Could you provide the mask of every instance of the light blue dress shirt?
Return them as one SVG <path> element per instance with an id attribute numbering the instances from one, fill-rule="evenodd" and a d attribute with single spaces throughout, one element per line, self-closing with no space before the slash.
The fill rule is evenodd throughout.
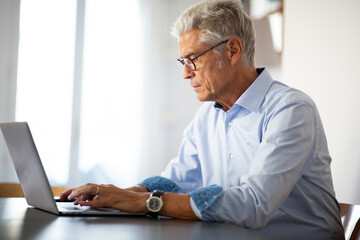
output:
<path id="1" fill-rule="evenodd" d="M 204 103 L 198 111 L 193 120 L 184 132 L 184 136 L 178 156 L 169 163 L 162 176 L 176 184 L 179 189 L 173 192 L 185 192 L 191 194 L 191 206 L 195 214 L 201 219 L 208 221 L 222 221 L 234 223 L 250 229 L 260 229 L 266 233 L 274 233 L 283 238 L 298 236 L 305 237 L 305 233 L 313 239 L 343 239 L 343 231 L 339 215 L 339 206 L 334 194 L 330 165 L 331 161 L 323 128 L 318 111 L 313 101 L 305 94 L 282 83 L 273 80 L 266 69 L 258 69 L 259 76 L 228 111 L 223 111 L 217 103 L 211 102 Z M 142 184 L 150 188 L 149 184 L 152 180 L 146 180 Z M 162 188 L 158 185 L 153 188 Z"/>

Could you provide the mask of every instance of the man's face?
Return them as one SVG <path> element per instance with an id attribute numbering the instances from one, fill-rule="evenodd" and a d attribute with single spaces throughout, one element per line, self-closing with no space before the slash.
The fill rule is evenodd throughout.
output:
<path id="1" fill-rule="evenodd" d="M 216 101 L 222 97 L 226 92 L 231 84 L 229 84 L 229 79 L 230 81 L 226 60 L 225 63 L 225 67 L 219 68 L 216 60 L 217 56 L 214 51 L 210 51 L 205 54 L 194 61 L 196 67 L 196 71 L 190 71 L 185 65 L 183 72 L 183 79 L 189 79 L 192 87 L 197 94 L 198 101 Z M 194 29 L 180 35 L 179 42 L 180 56 L 193 58 L 197 56 L 212 47 L 212 46 L 199 43 L 199 29 Z"/>

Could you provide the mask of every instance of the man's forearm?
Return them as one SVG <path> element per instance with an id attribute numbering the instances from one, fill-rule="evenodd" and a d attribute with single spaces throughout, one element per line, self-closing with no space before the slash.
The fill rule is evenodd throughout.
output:
<path id="1" fill-rule="evenodd" d="M 190 200 L 190 195 L 186 194 L 165 193 L 162 198 L 163 200 L 163 206 L 160 212 L 160 215 L 176 218 L 181 219 L 199 220 L 199 219 L 194 213 L 191 207 Z"/>
<path id="2" fill-rule="evenodd" d="M 145 193 L 154 190 L 161 190 L 165 192 L 162 197 L 163 201 L 163 206 L 159 214 L 165 216 L 182 219 L 200 220 L 194 213 L 191 207 L 190 200 L 190 195 L 184 194 L 182 189 L 170 180 L 159 176 L 155 176 L 146 179 L 137 185 L 129 188 L 125 189 L 126 190 L 139 193 L 136 203 L 134 202 L 137 206 L 139 211 L 147 211 L 146 202 L 150 195 Z"/>

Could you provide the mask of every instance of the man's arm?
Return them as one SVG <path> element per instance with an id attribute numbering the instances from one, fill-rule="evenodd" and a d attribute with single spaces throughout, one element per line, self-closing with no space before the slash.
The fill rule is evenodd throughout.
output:
<path id="1" fill-rule="evenodd" d="M 78 204 L 83 206 L 100 207 L 108 207 L 127 212 L 140 212 L 147 213 L 146 201 L 150 196 L 150 194 L 145 187 L 140 185 L 127 189 L 118 188 L 112 185 L 102 185 L 88 184 L 72 189 L 70 189 L 61 194 L 60 199 L 67 199 L 71 200 L 76 198 L 74 204 Z M 199 220 L 193 212 L 190 203 L 190 196 L 186 194 L 166 193 L 162 195 L 163 203 L 163 207 L 160 212 L 159 215 L 183 219 Z"/>

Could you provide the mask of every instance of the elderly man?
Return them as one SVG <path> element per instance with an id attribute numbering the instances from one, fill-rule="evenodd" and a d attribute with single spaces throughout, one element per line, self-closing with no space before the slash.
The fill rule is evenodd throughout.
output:
<path id="1" fill-rule="evenodd" d="M 185 132 L 178 156 L 169 163 L 161 177 L 149 177 L 133 188 L 121 189 L 111 185 L 99 185 L 89 184 L 63 192 L 61 198 L 76 199 L 75 204 L 97 207 L 110 207 L 129 212 L 147 212 L 155 216 L 159 214 L 176 218 L 231 222 L 247 228 L 254 229 L 268 233 L 276 232 L 278 236 L 310 236 L 314 239 L 343 239 L 343 231 L 339 216 L 339 208 L 333 188 L 330 166 L 331 159 L 329 155 L 323 127 L 315 104 L 307 95 L 272 79 L 267 69 L 254 67 L 254 33 L 252 21 L 243 11 L 240 2 L 235 0 L 201 2 L 183 13 L 174 25 L 173 34 L 178 38 L 180 53 L 179 63 L 183 68 L 183 78 L 189 80 L 200 101 L 206 101 L 199 110 Z"/>

